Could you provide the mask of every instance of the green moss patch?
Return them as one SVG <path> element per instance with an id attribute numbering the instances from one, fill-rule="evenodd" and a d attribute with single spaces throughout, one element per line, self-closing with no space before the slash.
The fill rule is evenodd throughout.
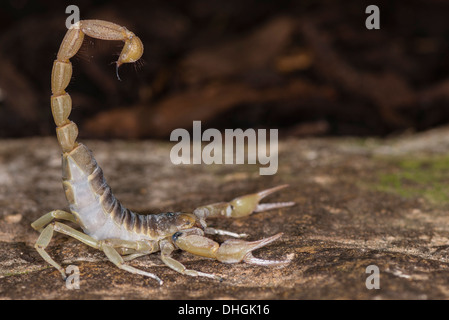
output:
<path id="1" fill-rule="evenodd" d="M 410 156 L 409 158 L 391 159 L 387 160 L 391 166 L 384 172 L 380 173 L 378 177 L 378 182 L 376 189 L 380 191 L 392 192 L 404 197 L 422 197 L 434 203 L 440 203 L 444 204 L 449 203 L 449 156 L 434 155 L 436 156 Z"/>

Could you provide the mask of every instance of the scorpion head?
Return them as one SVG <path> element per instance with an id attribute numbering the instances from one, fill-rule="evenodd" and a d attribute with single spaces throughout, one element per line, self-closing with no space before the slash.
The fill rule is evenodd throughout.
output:
<path id="1" fill-rule="evenodd" d="M 193 214 L 187 213 L 167 213 L 167 216 L 170 218 L 171 222 L 170 221 L 171 226 L 175 229 L 174 232 L 178 231 L 192 228 L 195 224 L 196 222 L 196 218 Z"/>

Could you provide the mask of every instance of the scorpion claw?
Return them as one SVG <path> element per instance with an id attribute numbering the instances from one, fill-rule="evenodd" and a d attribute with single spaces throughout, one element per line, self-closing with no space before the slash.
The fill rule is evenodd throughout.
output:
<path id="1" fill-rule="evenodd" d="M 290 263 L 292 259 L 291 257 L 287 257 L 287 259 L 283 260 L 270 260 L 260 259 L 253 256 L 252 253 L 248 253 L 243 260 L 246 263 L 255 265 L 266 266 L 281 265 L 288 264 Z"/>
<path id="2" fill-rule="evenodd" d="M 280 208 L 289 207 L 295 205 L 295 202 L 280 202 L 276 203 L 270 203 L 258 204 L 254 212 L 261 212 L 276 209 Z"/>
<path id="3" fill-rule="evenodd" d="M 228 263 L 237 263 L 243 261 L 250 264 L 263 265 L 277 265 L 289 263 L 293 258 L 289 257 L 285 260 L 280 261 L 274 260 L 263 260 L 254 257 L 251 252 L 265 246 L 281 237 L 284 233 L 279 233 L 270 237 L 251 242 L 238 239 L 231 239 L 224 242 L 220 245 L 216 242 L 210 239 L 200 235 L 190 234 L 180 234 L 174 240 L 177 247 L 183 250 L 191 253 L 197 255 L 216 259 L 221 262 Z M 221 278 L 214 275 L 208 274 L 205 275 L 197 271 L 187 270 L 184 268 L 177 268 L 184 273 L 195 276 L 200 275 L 210 277 L 217 279 Z"/>
<path id="4" fill-rule="evenodd" d="M 260 200 L 273 193 L 280 190 L 285 188 L 289 186 L 288 184 L 283 184 L 285 185 L 280 185 L 272 188 L 266 189 L 257 193 L 255 193 L 259 196 L 259 200 Z"/>
<path id="5" fill-rule="evenodd" d="M 196 208 L 193 212 L 194 214 L 199 220 L 203 228 L 207 226 L 205 220 L 209 217 L 213 217 L 222 216 L 235 218 L 247 216 L 254 212 L 259 212 L 292 206 L 296 203 L 292 202 L 283 202 L 259 204 L 261 200 L 271 194 L 288 186 L 289 185 L 281 185 L 255 193 L 238 197 L 230 202 L 220 202 Z"/>
<path id="6" fill-rule="evenodd" d="M 232 211 L 227 216 L 236 217 L 240 217 L 249 215 L 254 212 L 260 212 L 280 208 L 292 206 L 296 203 L 292 202 L 284 202 L 274 203 L 258 204 L 262 199 L 275 192 L 288 187 L 288 185 L 286 184 L 267 189 L 253 194 L 246 195 L 236 198 L 230 202 L 231 208 Z"/>
<path id="7" fill-rule="evenodd" d="M 287 260 L 283 261 L 275 261 L 258 259 L 253 256 L 251 252 L 255 250 L 265 246 L 281 237 L 284 233 L 279 233 L 275 235 L 256 241 L 249 242 L 247 241 L 235 239 L 225 241 L 218 249 L 216 253 L 216 257 L 220 262 L 229 263 L 235 263 L 243 261 L 252 264 L 265 265 L 282 264 L 291 262 Z"/>
<path id="8" fill-rule="evenodd" d="M 195 272 L 195 276 L 200 276 L 209 278 L 220 281 L 221 283 L 223 280 L 223 278 L 219 276 L 212 274 L 196 271 Z"/>

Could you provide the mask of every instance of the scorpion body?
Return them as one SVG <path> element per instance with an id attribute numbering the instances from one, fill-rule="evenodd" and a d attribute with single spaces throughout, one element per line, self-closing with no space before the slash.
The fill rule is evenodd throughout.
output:
<path id="1" fill-rule="evenodd" d="M 196 208 L 192 213 L 172 212 L 144 215 L 135 213 L 123 206 L 113 194 L 104 177 L 103 172 L 88 148 L 77 141 L 78 131 L 76 124 L 68 119 L 72 106 L 70 95 L 65 90 L 71 80 L 72 66 L 69 60 L 79 51 L 85 35 L 104 40 L 121 40 L 125 43 L 116 65 L 117 70 L 122 63 L 132 63 L 140 59 L 143 52 L 143 45 L 140 39 L 125 28 L 110 22 L 98 20 L 82 20 L 72 26 L 65 35 L 54 63 L 51 78 L 51 109 L 57 127 L 56 131 L 59 144 L 62 150 L 62 172 L 63 188 L 71 211 L 56 210 L 51 211 L 32 223 L 32 227 L 41 233 L 34 247 L 46 261 L 58 269 L 65 280 L 66 276 L 64 269 L 47 254 L 46 249 L 55 231 L 68 235 L 90 246 L 103 251 L 110 261 L 123 270 L 153 278 L 162 284 L 162 280 L 154 274 L 132 267 L 124 262 L 161 250 L 161 259 L 169 267 L 183 274 L 193 276 L 201 276 L 222 280 L 218 276 L 189 269 L 171 257 L 171 253 L 178 248 L 197 255 L 215 259 L 227 263 L 244 262 L 261 265 L 276 265 L 290 263 L 289 259 L 280 261 L 259 259 L 252 256 L 251 252 L 279 238 L 281 233 L 261 240 L 250 242 L 238 239 L 247 235 L 207 227 L 206 221 L 207 217 L 241 217 L 256 212 L 291 206 L 293 202 L 259 204 L 260 200 L 270 194 L 285 187 L 284 185 L 234 199 L 230 202 L 221 202 Z M 220 244 L 204 236 L 206 234 L 217 234 L 235 237 Z M 70 221 L 79 225 L 84 232 L 79 231 L 58 220 Z"/>

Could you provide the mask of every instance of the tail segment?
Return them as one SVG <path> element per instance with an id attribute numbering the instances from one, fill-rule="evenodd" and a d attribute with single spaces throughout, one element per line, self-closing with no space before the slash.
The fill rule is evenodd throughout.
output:
<path id="1" fill-rule="evenodd" d="M 82 44 L 85 35 L 98 39 L 109 40 L 120 40 L 126 42 L 116 63 L 117 68 L 124 63 L 131 63 L 137 61 L 143 53 L 143 45 L 139 38 L 125 28 L 110 22 L 99 20 L 82 20 L 72 26 L 67 32 L 63 40 L 58 53 L 57 58 L 54 62 L 51 78 L 51 87 L 52 91 L 51 102 L 51 106 L 53 117 L 57 127 L 56 129 L 58 141 L 64 153 L 69 152 L 76 148 L 78 144 L 76 141 L 78 134 L 78 129 L 75 123 L 68 119 L 72 108 L 72 103 L 70 95 L 64 91 L 71 80 L 72 72 L 72 66 L 69 59 L 77 53 Z"/>

